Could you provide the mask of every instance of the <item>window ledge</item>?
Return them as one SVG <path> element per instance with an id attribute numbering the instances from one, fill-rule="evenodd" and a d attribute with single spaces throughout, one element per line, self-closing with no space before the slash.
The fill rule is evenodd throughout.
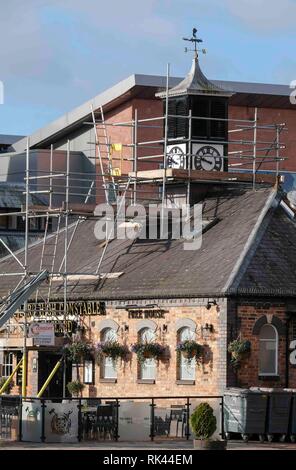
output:
<path id="1" fill-rule="evenodd" d="M 117 383 L 117 379 L 115 378 L 100 378 L 99 382 L 102 383 Z"/>
<path id="2" fill-rule="evenodd" d="M 137 382 L 137 384 L 155 384 L 155 379 L 138 379 Z"/>
<path id="3" fill-rule="evenodd" d="M 267 375 L 261 374 L 263 375 L 258 375 L 258 379 L 261 380 L 266 381 L 270 380 L 274 381 L 278 381 L 280 380 L 280 376 L 276 374 L 274 375 Z"/>
<path id="4" fill-rule="evenodd" d="M 177 380 L 176 383 L 176 385 L 195 385 L 195 380 Z"/>

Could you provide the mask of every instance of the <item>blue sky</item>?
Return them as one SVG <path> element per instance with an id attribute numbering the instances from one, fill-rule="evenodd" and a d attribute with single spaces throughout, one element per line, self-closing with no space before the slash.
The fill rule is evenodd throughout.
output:
<path id="1" fill-rule="evenodd" d="M 184 44 L 180 38 L 191 34 L 192 27 L 196 26 L 207 50 L 207 55 L 200 58 L 202 67 L 208 78 L 219 79 L 288 84 L 296 78 L 296 37 L 295 32 L 296 0 L 181 0 L 51 0 L 11 0 L 1 4 L 0 29 L 0 79 L 4 84 L 5 95 L 4 104 L 0 106 L 0 133 L 29 134 L 132 73 L 165 74 L 167 61 L 171 63 L 171 75 L 184 76 L 190 67 L 191 57 L 184 53 Z"/>

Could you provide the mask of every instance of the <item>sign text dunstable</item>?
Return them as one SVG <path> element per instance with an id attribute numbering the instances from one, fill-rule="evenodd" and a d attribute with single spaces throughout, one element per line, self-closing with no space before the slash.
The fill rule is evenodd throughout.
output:
<path id="1" fill-rule="evenodd" d="M 103 302 L 95 301 L 77 301 L 75 302 L 67 302 L 66 307 L 66 314 L 69 315 L 81 316 L 102 315 L 106 315 L 105 306 Z M 65 313 L 65 306 L 64 302 L 51 302 L 47 304 L 43 303 L 28 303 L 27 308 L 27 315 L 37 318 L 40 317 L 46 317 L 64 315 Z M 24 312 L 22 308 L 16 315 L 16 316 L 20 317 L 24 316 Z"/>

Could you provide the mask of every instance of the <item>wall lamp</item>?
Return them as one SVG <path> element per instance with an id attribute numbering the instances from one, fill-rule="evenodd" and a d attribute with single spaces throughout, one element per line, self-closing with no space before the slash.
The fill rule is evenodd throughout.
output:
<path id="1" fill-rule="evenodd" d="M 205 332 L 203 331 L 207 332 L 212 333 L 214 329 L 213 325 L 211 324 L 206 323 L 205 326 L 202 326 L 202 332 Z"/>
<path id="2" fill-rule="evenodd" d="M 206 307 L 207 310 L 211 310 L 210 309 L 212 305 L 214 306 L 218 305 L 217 304 L 216 300 L 208 300 Z"/>

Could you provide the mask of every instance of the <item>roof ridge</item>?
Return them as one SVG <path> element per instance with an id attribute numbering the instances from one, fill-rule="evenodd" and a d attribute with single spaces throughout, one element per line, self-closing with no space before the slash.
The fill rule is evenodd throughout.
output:
<path id="1" fill-rule="evenodd" d="M 280 201 L 279 195 L 278 191 L 273 188 L 272 189 L 269 196 L 261 211 L 253 228 L 236 263 L 235 264 L 225 284 L 222 289 L 222 293 L 233 293 L 237 288 L 241 279 L 247 268 L 255 252 L 257 247 L 260 242 L 271 219 L 271 213 L 269 219 L 265 219 L 270 209 L 277 207 Z"/>

